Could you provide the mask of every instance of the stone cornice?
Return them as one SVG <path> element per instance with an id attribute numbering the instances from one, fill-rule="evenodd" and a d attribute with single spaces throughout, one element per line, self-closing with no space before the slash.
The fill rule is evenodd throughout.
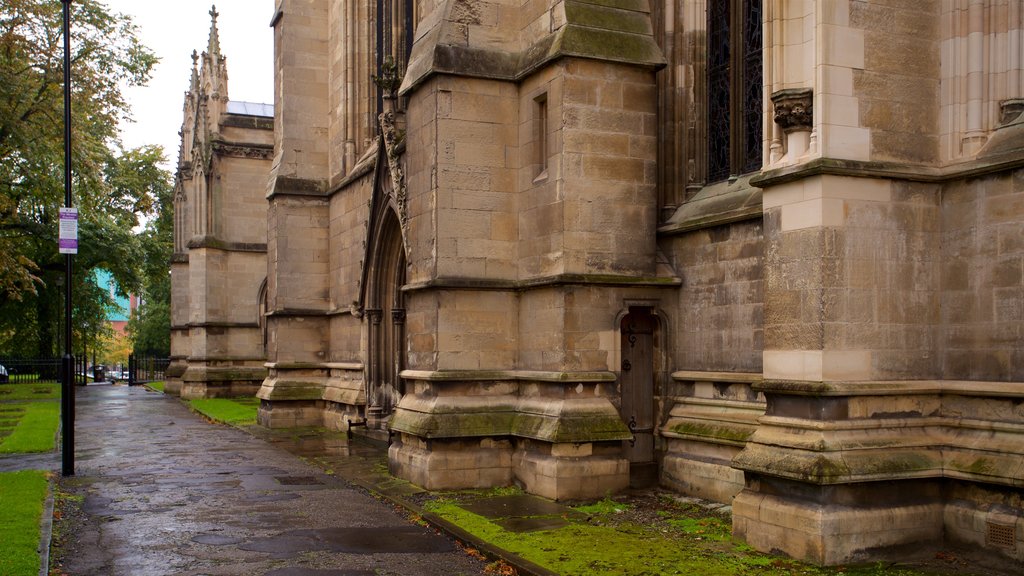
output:
<path id="1" fill-rule="evenodd" d="M 617 379 L 613 372 L 601 371 L 572 372 L 552 371 L 508 370 L 404 370 L 398 375 L 402 378 L 410 380 L 435 381 L 520 381 L 543 382 L 573 384 L 587 382 L 613 382 Z"/>
<path id="2" fill-rule="evenodd" d="M 331 311 L 314 309 L 283 308 L 269 311 L 265 314 L 266 317 L 285 318 L 294 317 L 298 318 L 311 317 L 326 317 L 331 315 Z"/>
<path id="3" fill-rule="evenodd" d="M 866 178 L 883 178 L 928 183 L 942 183 L 957 179 L 977 177 L 1024 167 L 1024 155 L 1018 150 L 991 155 L 940 167 L 925 166 L 901 163 L 849 160 L 830 158 L 818 158 L 806 163 L 765 171 L 751 178 L 749 184 L 762 188 L 766 188 L 810 177 L 822 175 L 831 175 Z"/>
<path id="4" fill-rule="evenodd" d="M 216 155 L 229 157 L 262 160 L 269 160 L 273 157 L 274 149 L 272 144 L 261 144 L 230 142 L 222 140 L 217 140 L 212 143 L 212 150 Z"/>
<path id="5" fill-rule="evenodd" d="M 676 371 L 671 373 L 672 380 L 682 381 L 732 382 L 760 383 L 763 377 L 761 373 L 729 372 L 693 371 Z"/>
<path id="6" fill-rule="evenodd" d="M 832 382 L 791 381 L 786 380 L 765 380 L 754 383 L 753 388 L 758 391 L 796 396 L 839 397 L 891 395 L 951 395 L 985 397 L 1024 398 L 1024 385 L 1018 382 L 943 380 L 858 381 Z"/>
<path id="7" fill-rule="evenodd" d="M 213 236 L 207 236 L 195 237 L 189 241 L 187 246 L 190 250 L 195 249 L 210 249 L 227 252 L 266 253 L 267 247 L 267 243 L 253 243 L 231 242 L 221 240 Z"/>
<path id="8" fill-rule="evenodd" d="M 190 362 L 215 362 L 226 361 L 237 362 L 241 361 L 248 362 L 259 362 L 262 369 L 266 357 L 260 356 L 226 355 L 221 356 L 187 356 L 182 358 Z"/>
<path id="9" fill-rule="evenodd" d="M 211 321 L 209 322 L 194 322 L 187 324 L 191 328 L 260 328 L 259 323 L 253 322 L 238 322 L 216 321 Z"/>
<path id="10" fill-rule="evenodd" d="M 751 185 L 752 176 L 748 175 L 732 181 L 722 182 L 703 187 L 694 197 L 677 207 L 674 213 L 666 223 L 658 227 L 657 232 L 659 236 L 666 236 L 680 234 L 726 224 L 761 218 L 763 214 L 761 188 Z"/>
<path id="11" fill-rule="evenodd" d="M 471 290 L 510 291 L 519 291 L 552 286 L 579 285 L 610 286 L 666 287 L 679 287 L 682 283 L 681 279 L 674 277 L 643 277 L 588 274 L 559 274 L 523 280 L 497 280 L 485 278 L 459 277 L 445 277 L 419 282 L 406 284 L 401 290 L 408 292 L 432 289 Z"/>
<path id="12" fill-rule="evenodd" d="M 274 117 L 256 116 L 241 114 L 227 113 L 221 123 L 221 127 L 235 127 L 239 128 L 272 131 L 274 127 Z M 259 144 L 254 146 L 262 147 L 265 145 Z"/>
<path id="13" fill-rule="evenodd" d="M 273 182 L 271 191 L 267 195 L 268 200 L 272 199 L 276 196 L 294 196 L 324 199 L 329 195 L 327 190 L 326 181 L 321 179 L 311 179 L 280 175 L 272 175 Z"/>

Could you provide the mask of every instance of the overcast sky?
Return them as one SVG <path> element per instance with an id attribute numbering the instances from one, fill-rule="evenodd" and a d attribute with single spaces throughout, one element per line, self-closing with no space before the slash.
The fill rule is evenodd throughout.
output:
<path id="1" fill-rule="evenodd" d="M 135 122 L 122 127 L 122 136 L 126 149 L 154 143 L 163 146 L 167 158 L 166 169 L 176 165 L 184 97 L 190 78 L 192 50 L 202 53 L 207 48 L 211 19 L 209 12 L 213 3 L 209 0 L 152 1 L 148 0 L 100 0 L 114 11 L 130 15 L 138 27 L 139 38 L 160 58 L 148 87 L 127 90 Z M 216 4 L 221 52 L 227 59 L 229 96 L 230 100 L 273 103 L 272 76 L 273 37 L 269 24 L 272 19 L 275 0 L 218 0 Z"/>

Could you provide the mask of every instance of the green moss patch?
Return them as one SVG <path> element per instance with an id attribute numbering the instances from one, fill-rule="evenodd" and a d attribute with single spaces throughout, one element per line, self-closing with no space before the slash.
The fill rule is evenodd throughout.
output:
<path id="1" fill-rule="evenodd" d="M 650 498 L 633 501 L 629 498 L 610 498 L 565 509 L 563 525 L 549 530 L 518 532 L 505 529 L 498 522 L 466 510 L 466 503 L 479 501 L 480 492 L 439 493 L 424 505 L 425 510 L 455 524 L 480 539 L 563 576 L 603 574 L 610 576 L 655 576 L 689 574 L 716 576 L 748 575 L 753 576 L 783 575 L 830 576 L 921 576 L 928 573 L 889 564 L 875 564 L 870 566 L 821 568 L 786 558 L 760 553 L 731 536 L 731 524 L 728 516 L 717 514 L 696 505 L 680 502 L 672 498 Z"/>

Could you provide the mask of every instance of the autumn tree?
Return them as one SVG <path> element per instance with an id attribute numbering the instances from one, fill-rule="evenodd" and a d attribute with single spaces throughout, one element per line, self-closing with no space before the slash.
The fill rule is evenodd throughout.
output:
<path id="1" fill-rule="evenodd" d="M 54 354 L 61 298 L 62 258 L 56 251 L 57 209 L 63 205 L 63 52 L 61 3 L 53 0 L 4 0 L 0 5 L 0 349 L 17 347 L 20 354 Z M 110 297 L 89 286 L 94 268 L 107 268 L 125 292 L 141 289 L 140 268 L 144 255 L 141 243 L 132 231 L 154 209 L 159 192 L 168 185 L 170 175 L 156 167 L 162 156 L 159 147 L 121 151 L 117 126 L 131 114 L 121 88 L 146 83 L 157 58 L 139 42 L 136 28 L 127 16 L 115 13 L 96 0 L 76 0 L 70 4 L 72 28 L 71 37 L 73 203 L 79 210 L 79 252 L 74 260 L 75 332 L 81 336 L 98 328 Z"/>

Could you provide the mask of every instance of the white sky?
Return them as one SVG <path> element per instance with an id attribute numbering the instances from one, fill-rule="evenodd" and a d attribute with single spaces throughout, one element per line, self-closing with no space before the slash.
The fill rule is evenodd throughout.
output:
<path id="1" fill-rule="evenodd" d="M 143 43 L 160 58 L 147 87 L 128 89 L 126 93 L 135 122 L 121 127 L 124 147 L 129 148 L 150 144 L 162 145 L 167 159 L 164 167 L 170 170 L 176 165 L 180 139 L 178 135 L 183 119 L 182 110 L 185 92 L 188 88 L 192 65 L 191 54 L 194 49 L 200 54 L 207 48 L 211 21 L 209 13 L 213 0 L 100 0 L 113 11 L 130 15 L 139 29 L 138 34 Z M 227 58 L 228 94 L 230 100 L 273 103 L 273 35 L 269 26 L 273 13 L 275 0 L 216 0 L 221 53 Z"/>

